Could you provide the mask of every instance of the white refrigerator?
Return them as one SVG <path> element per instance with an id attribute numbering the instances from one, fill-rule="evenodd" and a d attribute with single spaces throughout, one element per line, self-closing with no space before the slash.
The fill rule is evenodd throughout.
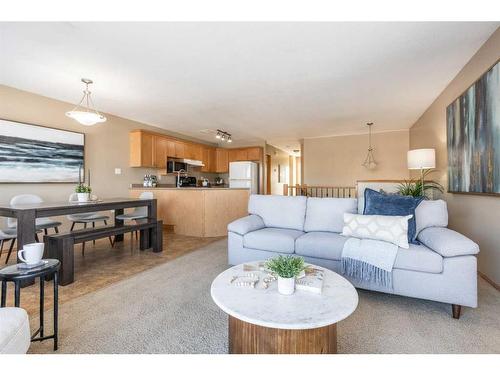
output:
<path id="1" fill-rule="evenodd" d="M 229 188 L 249 188 L 252 194 L 258 194 L 258 189 L 259 185 L 258 180 L 258 167 L 257 163 L 251 162 L 230 162 L 229 165 Z"/>

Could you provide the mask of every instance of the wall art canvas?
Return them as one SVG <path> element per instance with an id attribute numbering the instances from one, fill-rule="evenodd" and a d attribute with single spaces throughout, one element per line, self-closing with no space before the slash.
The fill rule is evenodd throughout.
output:
<path id="1" fill-rule="evenodd" d="M 77 183 L 79 179 L 79 169 L 84 163 L 84 134 L 5 120 L 0 120 L 0 183 Z"/>
<path id="2" fill-rule="evenodd" d="M 500 62 L 499 61 L 457 99 L 447 107 L 447 136 L 448 158 L 448 183 L 450 192 L 469 193 L 500 194 Z"/>

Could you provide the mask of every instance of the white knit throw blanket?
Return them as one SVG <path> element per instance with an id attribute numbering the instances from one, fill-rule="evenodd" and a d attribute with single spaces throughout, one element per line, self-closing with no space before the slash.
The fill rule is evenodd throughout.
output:
<path id="1" fill-rule="evenodd" d="M 344 245 L 342 254 L 341 269 L 342 273 L 354 279 L 364 282 L 368 282 L 375 283 L 382 286 L 392 288 L 392 271 L 398 250 L 398 246 L 388 242 L 376 240 L 352 238 L 349 238 Z"/>

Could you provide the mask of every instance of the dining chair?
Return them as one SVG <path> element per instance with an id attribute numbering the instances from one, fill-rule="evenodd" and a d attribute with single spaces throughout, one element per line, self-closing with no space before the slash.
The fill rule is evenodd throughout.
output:
<path id="1" fill-rule="evenodd" d="M 135 220 L 135 221 L 148 218 L 148 214 L 147 207 L 146 206 L 142 207 L 136 207 L 132 212 L 124 214 L 118 215 L 114 219 L 125 221 L 130 220 Z M 139 199 L 153 199 L 154 197 L 153 192 L 146 191 L 140 194 Z M 131 238 L 133 241 L 134 232 L 137 240 L 138 237 L 138 233 L 139 232 L 135 231 L 131 233 Z"/>
<path id="2" fill-rule="evenodd" d="M 72 223 L 70 231 L 74 231 L 75 224 L 83 224 L 83 228 L 85 229 L 87 228 L 87 224 L 91 223 L 93 228 L 95 228 L 95 223 L 102 221 L 106 226 L 109 216 L 104 215 L 98 212 L 90 212 L 88 213 L 82 213 L 67 215 L 67 219 Z M 77 202 L 78 198 L 76 193 L 72 193 L 69 197 L 69 202 Z M 82 256 L 86 255 L 85 254 L 85 242 L 82 243 Z M 112 247 L 115 245 L 111 237 L 108 237 Z M 95 245 L 95 240 L 93 242 Z"/>
<path id="3" fill-rule="evenodd" d="M 11 241 L 10 244 L 5 262 L 6 265 L 8 262 L 14 247 L 17 237 L 17 229 L 5 228 L 4 229 L 0 229 L 0 259 L 2 254 L 5 241 L 6 242 Z M 37 230 L 35 234 L 36 242 L 39 242 L 38 235 L 36 234 L 41 232 L 41 230 Z"/>
<path id="4" fill-rule="evenodd" d="M 33 204 L 43 203 L 43 199 L 37 195 L 31 194 L 22 194 L 13 197 L 10 201 L 10 205 L 12 206 L 16 205 Z M 62 223 L 58 221 L 53 220 L 49 218 L 36 218 L 35 224 L 37 230 L 42 230 L 46 236 L 48 233 L 48 229 L 53 228 L 55 233 L 59 233 L 58 228 Z M 17 219 L 13 218 L 8 218 L 7 226 L 11 229 L 17 229 Z"/>
<path id="5" fill-rule="evenodd" d="M 2 229 L 4 230 L 0 230 L 0 259 L 3 251 L 4 243 L 7 241 L 11 241 L 7 255 L 7 258 L 5 262 L 7 264 L 8 261 L 13 248 L 17 237 L 17 231 L 14 229 Z"/>

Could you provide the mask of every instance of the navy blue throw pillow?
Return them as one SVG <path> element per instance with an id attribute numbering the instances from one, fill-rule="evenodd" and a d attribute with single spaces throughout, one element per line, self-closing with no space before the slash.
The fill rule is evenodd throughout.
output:
<path id="1" fill-rule="evenodd" d="M 378 192 L 372 189 L 366 188 L 364 192 L 364 210 L 363 214 L 368 215 L 377 215 L 402 216 L 413 215 L 408 224 L 408 243 L 419 244 L 416 240 L 416 232 L 415 209 L 424 198 L 424 197 L 414 198 L 416 197 L 396 195 L 392 194 L 390 195 Z"/>

